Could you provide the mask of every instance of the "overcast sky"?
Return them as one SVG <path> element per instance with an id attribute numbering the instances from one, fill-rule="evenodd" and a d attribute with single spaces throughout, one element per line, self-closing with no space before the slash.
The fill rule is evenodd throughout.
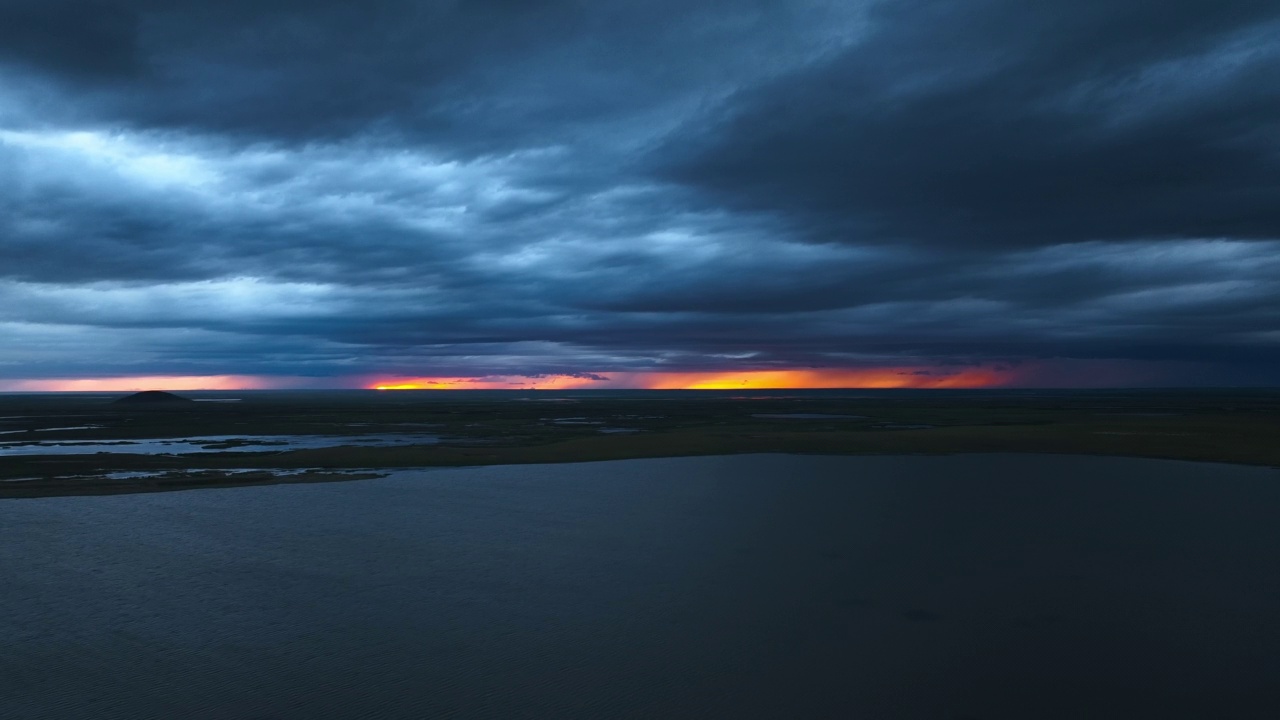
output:
<path id="1" fill-rule="evenodd" d="M 1023 384 L 1280 384 L 1280 4 L 1274 0 L 643 0 L 0 0 L 0 388 L 39 378 L 237 375 L 324 386 L 395 377 L 576 376 L 584 382 L 662 372 L 903 368 L 921 378 L 984 368 L 1014 373 Z"/>

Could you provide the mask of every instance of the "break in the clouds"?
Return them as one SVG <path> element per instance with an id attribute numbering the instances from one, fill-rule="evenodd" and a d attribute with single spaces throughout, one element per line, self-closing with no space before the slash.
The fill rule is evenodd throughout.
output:
<path id="1" fill-rule="evenodd" d="M 1280 378 L 1280 9 L 1273 0 L 989 0 L 612 2 L 467 0 L 339 2 L 335 0 L 3 0 L 0 20 L 0 386 L 47 378 L 234 377 L 284 385 L 370 384 L 384 378 L 489 378 L 491 387 L 566 378 L 579 385 L 766 371 L 806 379 L 957 378 L 1029 384 L 1276 383 Z"/>

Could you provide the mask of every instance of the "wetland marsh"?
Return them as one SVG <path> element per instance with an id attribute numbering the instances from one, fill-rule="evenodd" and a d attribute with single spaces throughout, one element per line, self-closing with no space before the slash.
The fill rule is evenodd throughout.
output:
<path id="1" fill-rule="evenodd" d="M 852 454 L 1055 453 L 1182 459 L 1280 466 L 1280 392 L 1270 390 L 1132 391 L 1033 391 L 519 392 L 373 392 L 369 391 L 192 393 L 193 403 L 148 407 L 114 404 L 114 395 L 0 395 L 0 497 L 126 492 L 333 478 L 324 471 L 588 461 L 632 458 L 751 453 Z M 109 475 L 122 472 L 147 472 L 131 481 Z"/>

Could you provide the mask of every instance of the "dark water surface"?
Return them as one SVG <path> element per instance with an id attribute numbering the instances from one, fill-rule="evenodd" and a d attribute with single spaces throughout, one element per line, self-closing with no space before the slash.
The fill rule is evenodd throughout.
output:
<path id="1" fill-rule="evenodd" d="M 0 718 L 237 718 L 616 717 L 1045 719 L 1050 718 L 1280 718 L 1280 473 L 1266 469 L 1159 461 L 1041 456 L 809 457 L 764 455 L 404 472 L 384 480 L 107 497 L 0 501 Z"/>

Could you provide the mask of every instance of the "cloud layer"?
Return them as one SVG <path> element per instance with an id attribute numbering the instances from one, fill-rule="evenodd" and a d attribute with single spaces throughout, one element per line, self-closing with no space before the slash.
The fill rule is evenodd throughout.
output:
<path id="1" fill-rule="evenodd" d="M 1116 0 L 1029 4 L 1003 0 L 863 2 L 406 2 L 125 0 L 100 2 L 14 0 L 0 10 L 0 380 L 135 375 L 310 377 L 317 386 L 375 377 L 532 377 L 554 375 L 931 368 L 935 372 L 1024 367 L 1020 382 L 1054 384 L 1051 368 L 1082 383 L 1280 383 L 1280 73 L 1280 7 L 1273 2 Z M 1109 375 L 1101 367 L 1150 369 Z"/>

